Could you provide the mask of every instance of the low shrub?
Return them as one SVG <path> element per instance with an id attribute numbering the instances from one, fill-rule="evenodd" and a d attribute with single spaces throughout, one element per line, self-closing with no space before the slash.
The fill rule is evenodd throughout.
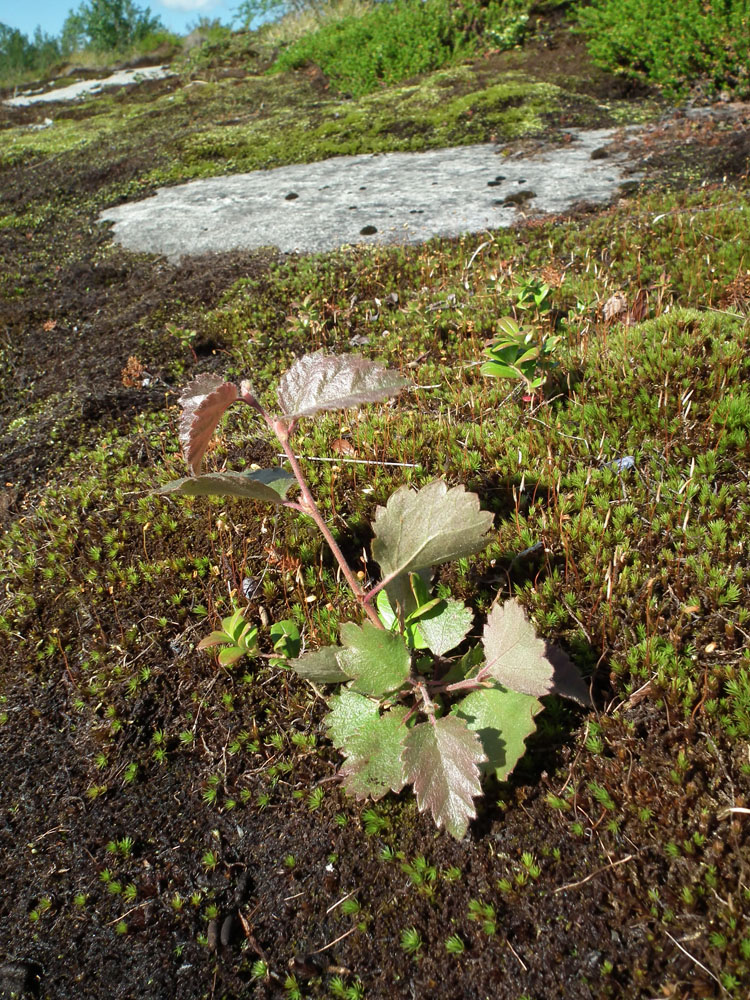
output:
<path id="1" fill-rule="evenodd" d="M 422 73 L 428 72 L 472 54 L 482 38 L 493 47 L 509 47 L 523 40 L 529 16 L 526 0 L 504 3 L 498 0 L 482 5 L 472 1 L 457 4 L 448 0 L 398 0 L 379 4 L 360 16 L 347 17 L 324 25 L 316 31 L 294 43 L 279 56 L 272 70 L 277 71 L 299 68 L 309 62 L 315 62 L 336 88 L 358 96 L 371 92 L 382 84 L 394 84 Z"/>
<path id="2" fill-rule="evenodd" d="M 578 23 L 585 34 L 591 56 L 599 66 L 635 77 L 646 78 L 660 85 L 670 98 L 682 98 L 693 84 L 702 83 L 710 95 L 726 89 L 740 98 L 750 95 L 750 0 L 642 0 L 592 0 L 590 5 L 580 7 L 577 13 Z"/>

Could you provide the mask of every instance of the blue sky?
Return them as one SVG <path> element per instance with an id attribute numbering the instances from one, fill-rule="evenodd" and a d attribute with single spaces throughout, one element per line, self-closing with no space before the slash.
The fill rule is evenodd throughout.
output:
<path id="1" fill-rule="evenodd" d="M 78 8 L 81 0 L 0 0 L 0 21 L 31 36 L 38 24 L 47 34 L 58 35 L 69 10 Z M 223 23 L 229 23 L 240 0 L 160 0 L 135 0 L 136 6 L 141 8 L 150 7 L 152 14 L 158 15 L 167 28 L 179 34 L 185 34 L 188 25 L 196 22 L 199 17 L 219 18 Z"/>

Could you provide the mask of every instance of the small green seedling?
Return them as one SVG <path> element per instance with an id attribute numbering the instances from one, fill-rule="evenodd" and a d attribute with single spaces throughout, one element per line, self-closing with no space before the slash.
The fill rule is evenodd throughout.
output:
<path id="1" fill-rule="evenodd" d="M 546 382 L 549 370 L 553 367 L 551 357 L 561 340 L 560 336 L 546 336 L 540 341 L 536 339 L 533 333 L 523 333 L 516 321 L 509 317 L 504 317 L 498 323 L 499 337 L 483 352 L 491 359 L 483 364 L 480 370 L 484 375 L 511 379 L 519 379 L 524 382 L 528 392 L 532 393 Z"/>
<path id="2" fill-rule="evenodd" d="M 551 289 L 549 285 L 536 280 L 531 279 L 515 287 L 512 292 L 516 300 L 516 308 L 523 310 L 533 309 L 538 313 L 548 312 L 551 307 Z"/>
<path id="3" fill-rule="evenodd" d="M 161 494 L 235 496 L 268 502 L 310 516 L 327 542 L 364 615 L 363 623 L 347 622 L 340 627 L 341 644 L 309 652 L 289 662 L 293 670 L 316 685 L 335 685 L 326 721 L 331 740 L 346 756 L 340 774 L 346 789 L 358 799 L 377 799 L 412 784 L 420 811 L 429 810 L 436 824 L 460 839 L 467 831 L 484 774 L 505 780 L 525 751 L 525 739 L 534 729 L 541 696 L 553 692 L 588 704 L 588 691 L 571 661 L 559 650 L 548 649 L 515 599 L 490 611 L 480 643 L 468 639 L 474 624 L 473 612 L 460 601 L 433 597 L 430 588 L 432 568 L 444 562 L 463 559 L 487 546 L 493 515 L 480 509 L 479 497 L 437 479 L 416 492 L 402 485 L 375 514 L 371 555 L 382 571 L 381 581 L 365 591 L 318 509 L 290 442 L 301 418 L 393 397 L 405 386 L 404 380 L 374 363 L 357 356 L 327 356 L 319 352 L 299 359 L 281 379 L 277 393 L 281 416 L 268 413 L 245 380 L 240 387 L 209 374 L 194 381 L 183 391 L 180 439 L 192 475 L 161 488 Z M 200 467 L 212 433 L 228 407 L 237 400 L 254 408 L 279 442 L 291 468 L 200 474 Z M 245 655 L 239 640 L 251 633 L 238 612 L 202 644 L 229 645 L 220 655 Z M 299 500 L 286 499 L 294 482 L 300 488 Z M 279 638 L 287 650 L 294 637 L 280 631 Z"/>
<path id="4" fill-rule="evenodd" d="M 294 621 L 290 619 L 285 619 L 271 625 L 269 631 L 273 645 L 273 649 L 276 656 L 272 657 L 269 662 L 272 666 L 282 665 L 288 660 L 298 656 L 301 648 L 301 639 L 299 631 Z"/>
<path id="5" fill-rule="evenodd" d="M 258 629 L 246 622 L 242 614 L 238 609 L 232 615 L 222 619 L 222 630 L 214 631 L 199 642 L 197 648 L 201 650 L 217 646 L 223 647 L 219 653 L 218 660 L 222 666 L 230 666 L 246 655 L 254 655 L 257 651 L 257 643 Z"/>

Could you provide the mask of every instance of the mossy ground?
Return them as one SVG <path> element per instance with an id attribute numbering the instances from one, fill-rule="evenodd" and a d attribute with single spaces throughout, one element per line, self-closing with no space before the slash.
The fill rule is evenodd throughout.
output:
<path id="1" fill-rule="evenodd" d="M 562 124 L 602 124 L 655 112 L 656 98 L 623 96 L 615 80 L 585 79 L 574 41 L 560 34 L 558 46 L 486 58 L 356 102 L 329 93 L 315 75 L 165 81 L 61 110 L 49 131 L 26 130 L 45 111 L 4 111 L 1 220 L 2 595 L 0 599 L 3 892 L 0 902 L 0 990 L 49 997 L 360 996 L 489 997 L 745 997 L 750 981 L 748 825 L 750 706 L 748 520 L 750 282 L 744 234 L 750 201 L 741 158 L 721 159 L 728 141 L 747 141 L 741 116 L 693 133 L 688 173 L 680 118 L 653 127 L 657 184 L 605 210 L 422 247 L 353 249 L 318 257 L 228 254 L 173 265 L 118 250 L 95 220 L 102 206 L 150 192 L 157 183 L 342 153 L 551 134 Z M 439 581 L 479 610 L 517 590 L 544 635 L 563 644 L 592 681 L 598 707 L 587 716 L 552 701 L 510 786 L 489 788 L 467 840 L 454 844 L 402 795 L 371 807 L 345 799 L 333 778 L 339 758 L 323 737 L 324 702 L 292 675 L 257 659 L 224 671 L 194 646 L 236 599 L 256 623 L 293 617 L 311 646 L 330 639 L 353 608 L 310 524 L 239 502 L 173 501 L 153 496 L 152 488 L 183 473 L 176 435 L 178 388 L 198 370 L 248 377 L 266 394 L 294 357 L 319 347 L 346 352 L 353 340 L 415 383 L 396 404 L 323 418 L 300 439 L 312 483 L 351 561 L 368 573 L 369 518 L 396 485 L 443 477 L 473 489 L 496 515 L 493 545 L 479 558 L 442 569 Z M 519 388 L 479 375 L 482 347 L 515 300 L 513 288 L 534 278 L 552 285 L 551 311 L 523 322 L 563 337 L 545 400 L 525 401 Z M 231 414 L 207 460 L 213 467 L 275 462 L 275 451 L 249 416 Z M 604 305 L 622 291 L 629 311 L 610 319 Z M 610 464 L 628 454 L 636 465 L 622 473 Z M 214 938 L 227 918 L 225 947 Z M 465 950 L 445 949 L 456 934 Z"/>

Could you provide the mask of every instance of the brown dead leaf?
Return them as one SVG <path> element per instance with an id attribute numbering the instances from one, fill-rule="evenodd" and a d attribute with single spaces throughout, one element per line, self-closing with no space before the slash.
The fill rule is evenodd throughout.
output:
<path id="1" fill-rule="evenodd" d="M 632 308 L 631 308 L 626 321 L 629 325 L 639 323 L 645 319 L 648 313 L 648 292 L 644 289 L 639 289 L 636 295 Z"/>
<path id="2" fill-rule="evenodd" d="M 145 371 L 144 366 L 136 356 L 130 356 L 125 366 L 121 372 L 121 380 L 123 385 L 128 388 L 142 387 L 142 377 Z"/>
<path id="3" fill-rule="evenodd" d="M 622 292 L 616 292 L 606 301 L 603 307 L 603 317 L 606 322 L 610 322 L 615 319 L 627 310 L 627 300 L 625 296 Z"/>
<path id="4" fill-rule="evenodd" d="M 353 457 L 357 457 L 357 452 L 351 442 L 343 438 L 337 438 L 330 445 L 332 451 L 339 455 Z"/>
<path id="5" fill-rule="evenodd" d="M 49 319 L 43 323 L 42 327 L 45 332 L 51 332 L 56 328 L 57 324 L 56 320 L 52 319 Z"/>

